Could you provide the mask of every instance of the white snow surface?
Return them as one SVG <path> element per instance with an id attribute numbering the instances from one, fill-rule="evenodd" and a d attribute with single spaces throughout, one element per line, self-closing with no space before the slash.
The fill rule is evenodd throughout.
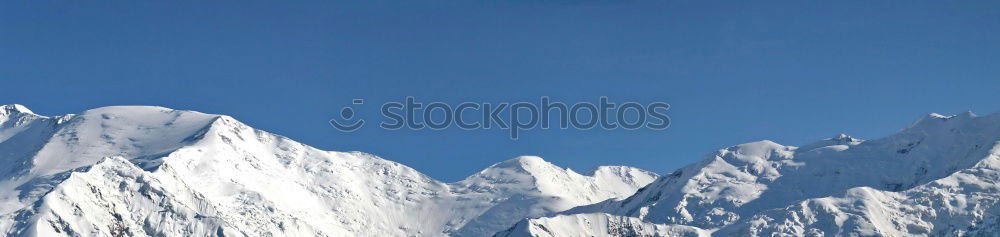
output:
<path id="1" fill-rule="evenodd" d="M 664 232 L 660 229 L 682 230 L 677 226 L 693 227 L 697 235 L 710 236 L 1000 236 L 1000 113 L 979 118 L 970 112 L 953 116 L 931 114 L 918 120 L 895 134 L 876 140 L 864 141 L 844 135 L 799 147 L 785 146 L 769 141 L 742 144 L 717 151 L 699 162 L 660 178 L 625 200 L 612 200 L 571 209 L 556 216 L 524 220 L 499 235 L 509 236 L 683 236 L 691 233 Z M 592 231 L 595 224 L 619 227 L 613 231 Z"/>
<path id="2" fill-rule="evenodd" d="M 603 166 L 585 174 L 557 167 L 537 157 L 520 157 L 496 164 L 459 182 L 446 183 L 435 180 L 409 167 L 365 153 L 324 151 L 250 127 L 227 116 L 146 106 L 115 106 L 89 110 L 77 115 L 50 117 L 37 115 L 21 105 L 0 105 L 0 233 L 9 236 L 488 236 L 507 229 L 520 220 L 551 215 L 578 206 L 625 198 L 658 178 L 656 174 L 631 167 Z"/>

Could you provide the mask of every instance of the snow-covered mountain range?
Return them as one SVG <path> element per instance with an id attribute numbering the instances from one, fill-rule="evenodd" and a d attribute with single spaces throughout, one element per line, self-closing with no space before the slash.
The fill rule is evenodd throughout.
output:
<path id="1" fill-rule="evenodd" d="M 432 179 L 409 167 L 364 153 L 322 151 L 273 134 L 251 128 L 231 117 L 145 106 L 122 106 L 98 108 L 75 115 L 49 117 L 38 115 L 19 105 L 0 106 L 0 232 L 7 236 L 445 236 L 488 236 L 505 229 L 524 218 L 546 216 L 578 206 L 627 197 L 657 178 L 656 174 L 630 167 L 606 166 L 585 174 L 557 167 L 537 157 L 520 157 L 496 164 L 459 182 L 445 183 Z"/>
<path id="2" fill-rule="evenodd" d="M 875 140 L 865 141 L 844 135 L 799 147 L 785 146 L 769 141 L 752 142 L 719 150 L 699 162 L 662 177 L 625 200 L 612 200 L 572 209 L 555 216 L 523 220 L 499 236 L 707 236 L 1000 236 L 1000 114 L 982 117 L 966 113 L 954 116 L 932 114 L 920 119 L 893 135 Z"/>
<path id="3" fill-rule="evenodd" d="M 664 176 L 630 167 L 607 166 L 582 174 L 555 166 L 537 157 L 520 157 L 496 164 L 453 184 L 437 181 L 403 165 L 360 152 L 326 152 L 248 126 L 227 116 L 144 106 L 121 106 L 93 109 L 80 114 L 51 117 L 37 115 L 21 105 L 0 106 L 0 232 L 8 236 L 491 236 L 800 236 L 1000 236 L 1000 114 L 981 117 L 968 113 L 954 116 L 928 115 L 888 137 L 867 141 L 843 135 L 797 147 L 762 141 L 738 145 L 714 152 L 701 161 Z"/>

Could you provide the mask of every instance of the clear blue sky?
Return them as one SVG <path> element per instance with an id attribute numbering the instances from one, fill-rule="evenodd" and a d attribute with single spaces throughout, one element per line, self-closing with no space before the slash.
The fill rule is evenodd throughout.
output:
<path id="1" fill-rule="evenodd" d="M 690 163 L 719 148 L 766 138 L 787 145 L 799 145 L 843 133 L 869 139 L 888 135 L 925 113 L 953 114 L 970 110 L 983 115 L 1000 110 L 1000 4 L 996 1 L 753 1 L 513 1 L 452 1 L 258 2 L 232 1 L 227 3 L 127 1 L 97 5 L 81 2 L 22 1 L 0 5 L 0 104 L 21 103 L 43 115 L 59 115 L 107 105 L 152 105 L 230 115 L 246 123 L 326 150 L 365 151 L 411 166 L 435 178 L 454 182 L 493 163 L 521 155 L 538 155 L 558 165 L 583 172 L 597 165 L 630 165 L 664 173 Z M 355 97 L 377 102 L 402 100 L 407 95 L 423 101 L 535 101 L 540 95 L 567 102 L 592 101 L 607 95 L 614 101 L 669 102 L 672 126 L 665 131 L 533 130 L 514 142 L 501 130 L 385 131 L 369 127 L 353 133 L 337 132 L 326 123 Z M 359 114 L 379 109 L 372 105 L 359 108 Z"/>

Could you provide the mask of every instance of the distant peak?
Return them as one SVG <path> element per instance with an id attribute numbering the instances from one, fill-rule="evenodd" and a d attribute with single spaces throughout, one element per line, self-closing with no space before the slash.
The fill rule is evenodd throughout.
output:
<path id="1" fill-rule="evenodd" d="M 772 150 L 776 150 L 784 148 L 785 146 L 777 143 L 770 140 L 762 140 L 758 141 L 752 142 L 736 145 L 727 149 L 734 151 L 745 151 L 753 153 L 760 152 L 766 152 Z"/>
<path id="2" fill-rule="evenodd" d="M 948 116 L 936 113 L 931 113 L 924 116 L 911 123 L 907 128 L 912 128 L 931 125 L 938 124 L 954 120 L 958 120 L 962 121 L 976 118 L 976 115 L 970 111 L 966 111 L 966 112 L 955 115 Z"/>
<path id="3" fill-rule="evenodd" d="M 588 172 L 584 173 L 584 175 L 589 176 L 595 176 L 602 173 L 614 174 L 619 175 L 623 175 L 632 172 L 641 172 L 650 174 L 655 175 L 654 173 L 633 167 L 627 166 L 598 166 Z"/>
<path id="4" fill-rule="evenodd" d="M 974 118 L 978 116 L 974 114 L 974 113 L 970 111 L 965 111 L 967 112 L 960 113 L 956 115 L 954 115 L 948 116 L 936 113 L 931 113 L 925 116 L 923 119 L 936 119 L 947 120 L 955 118 L 958 119 L 970 118 Z"/>
<path id="5" fill-rule="evenodd" d="M 514 166 L 527 167 L 531 167 L 540 165 L 545 164 L 551 164 L 540 157 L 536 156 L 520 156 L 495 164 L 494 167 L 509 167 Z"/>
<path id="6" fill-rule="evenodd" d="M 553 175 L 556 170 L 565 172 L 569 171 L 558 167 L 536 156 L 520 156 L 511 159 L 496 163 L 467 178 L 462 182 L 482 182 L 484 178 L 488 182 L 495 182 L 490 180 L 498 180 L 498 178 L 505 179 L 511 175 L 518 174 L 523 174 L 518 176 L 527 175 L 533 177 L 539 175 Z"/>
<path id="7" fill-rule="evenodd" d="M 540 171 L 555 169 L 563 169 L 536 156 L 520 156 L 515 158 L 500 162 L 493 165 L 483 171 L 498 170 L 514 170 L 518 172 L 523 172 L 532 173 Z"/>
<path id="8" fill-rule="evenodd" d="M 0 106 L 0 111 L 1 111 L 5 114 L 23 113 L 24 114 L 34 114 L 31 110 L 24 106 L 19 104 L 7 104 L 9 105 L 4 105 Z"/>
<path id="9" fill-rule="evenodd" d="M 928 118 L 946 119 L 953 117 L 951 116 L 947 116 L 936 113 L 931 113 L 925 116 Z"/>
<path id="10" fill-rule="evenodd" d="M 841 142 L 849 142 L 847 143 L 854 142 L 862 141 L 861 140 L 850 136 L 846 134 L 841 133 L 829 139 L 826 140 Z"/>
<path id="11" fill-rule="evenodd" d="M 796 148 L 800 151 L 808 151 L 813 150 L 819 148 L 837 145 L 856 145 L 864 142 L 864 140 L 852 137 L 846 134 L 840 133 L 838 135 L 809 144 Z"/>
<path id="12" fill-rule="evenodd" d="M 545 160 L 540 157 L 536 156 L 519 156 L 512 159 L 510 160 L 515 160 L 523 162 L 546 162 Z"/>
<path id="13" fill-rule="evenodd" d="M 96 108 L 85 111 L 85 113 L 91 113 L 95 112 L 100 113 L 114 113 L 137 112 L 166 112 L 179 111 L 172 109 L 168 108 L 159 106 L 131 105 L 118 105 L 114 106 L 108 106 Z"/>
<path id="14" fill-rule="evenodd" d="M 152 118 L 164 119 L 175 118 L 181 116 L 189 116 L 205 118 L 215 118 L 221 115 L 207 114 L 195 111 L 185 110 L 178 110 L 164 107 L 156 106 L 130 105 L 124 106 L 111 106 L 101 107 L 84 111 L 81 115 L 86 116 L 98 116 L 104 119 L 111 119 L 126 118 L 136 120 L 149 120 Z"/>

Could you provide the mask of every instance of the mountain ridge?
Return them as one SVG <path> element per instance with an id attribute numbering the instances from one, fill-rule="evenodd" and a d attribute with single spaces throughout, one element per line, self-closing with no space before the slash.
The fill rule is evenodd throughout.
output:
<path id="1" fill-rule="evenodd" d="M 363 152 L 324 151 L 248 126 L 229 116 L 142 106 L 101 107 L 78 114 L 48 117 L 35 114 L 21 105 L 0 106 L 0 166 L 0 195 L 0 232 L 15 236 L 92 236 L 155 235 L 174 236 L 207 235 L 215 236 L 298 235 L 331 236 L 354 235 L 403 236 L 613 236 L 742 236 L 779 235 L 802 236 L 847 235 L 908 236 L 994 236 L 1000 232 L 1000 147 L 1000 115 L 977 116 L 969 112 L 951 116 L 929 113 L 891 135 L 870 141 L 841 135 L 796 147 L 765 140 L 725 147 L 665 176 L 627 166 L 600 166 L 583 173 L 556 166 L 539 157 L 523 156 L 499 162 L 456 182 L 440 182 L 410 167 Z"/>
<path id="2" fill-rule="evenodd" d="M 28 108 L 12 105 L 3 119 L 20 121 L 13 123 L 4 122 L 0 134 L 12 134 L 0 142 L 0 148 L 20 155 L 4 157 L 4 163 L 17 164 L 17 172 L 6 172 L 0 182 L 0 231 L 9 235 L 161 235 L 176 236 L 199 235 L 344 235 L 355 233 L 426 236 L 443 235 L 487 235 L 503 229 L 524 217 L 546 215 L 572 207 L 612 198 L 622 198 L 655 178 L 656 174 L 634 168 L 619 167 L 617 173 L 599 172 L 600 176 L 586 176 L 556 166 L 536 157 L 521 157 L 498 163 L 459 182 L 449 183 L 438 181 L 404 165 L 366 153 L 323 151 L 281 136 L 254 129 L 228 116 L 145 106 L 116 106 L 91 109 L 77 115 L 50 117 L 24 113 Z M 555 193 L 556 187 L 588 187 L 588 192 L 581 194 Z M 519 163 L 521 169 L 537 171 L 519 174 L 516 167 L 500 167 L 506 163 Z M 19 146 L 29 142 L 38 146 Z M 621 179 L 609 185 L 605 181 Z"/>
<path id="3" fill-rule="evenodd" d="M 981 235 L 990 236 L 1000 233 L 996 225 L 1000 216 L 999 196 L 995 195 L 1000 186 L 1000 113 L 981 117 L 968 112 L 952 116 L 932 114 L 919 118 L 895 134 L 883 138 L 866 141 L 844 135 L 798 147 L 782 145 L 768 141 L 753 142 L 722 149 L 700 161 L 662 177 L 624 200 L 612 200 L 574 208 L 551 217 L 526 219 L 498 235 L 515 236 L 617 235 L 624 233 L 644 233 L 670 236 L 676 233 L 665 232 L 677 226 L 695 229 L 694 235 L 733 236 L 787 235 L 791 236 L 856 235 L 901 236 Z M 581 223 L 602 223 L 619 226 L 629 223 L 627 228 L 592 229 Z M 554 235 L 544 230 L 575 230 Z"/>

